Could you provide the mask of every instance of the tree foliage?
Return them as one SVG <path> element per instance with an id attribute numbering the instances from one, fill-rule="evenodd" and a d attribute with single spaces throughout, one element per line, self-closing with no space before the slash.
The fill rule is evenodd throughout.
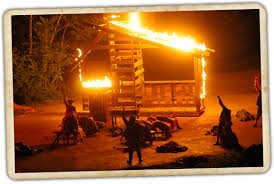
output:
<path id="1" fill-rule="evenodd" d="M 97 30 L 83 25 L 82 23 L 92 21 L 99 24 L 103 20 L 101 15 L 86 15 L 45 15 L 33 16 L 32 23 L 33 32 L 32 49 L 31 55 L 28 51 L 30 40 L 29 38 L 22 39 L 22 34 L 19 34 L 20 30 L 13 28 L 13 67 L 14 89 L 14 99 L 16 103 L 23 104 L 39 103 L 48 102 L 60 97 L 61 91 L 73 86 L 72 84 L 77 76 L 76 74 L 70 72 L 70 68 L 76 64 L 74 59 L 76 56 L 76 45 L 82 41 L 91 41 L 97 34 Z M 27 18 L 21 19 L 12 18 L 14 25 L 19 24 L 23 27 L 28 27 L 29 23 Z M 20 39 L 20 43 L 15 42 Z"/>

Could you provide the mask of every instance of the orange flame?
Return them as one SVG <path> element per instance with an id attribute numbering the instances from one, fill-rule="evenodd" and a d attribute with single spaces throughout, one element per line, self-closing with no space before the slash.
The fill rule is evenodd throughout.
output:
<path id="1" fill-rule="evenodd" d="M 78 54 L 78 55 L 75 59 L 75 61 L 79 61 L 77 60 L 82 56 L 82 52 L 80 48 L 77 48 Z M 82 75 L 81 62 L 79 65 L 79 78 L 81 82 L 82 80 Z"/>
<path id="2" fill-rule="evenodd" d="M 206 90 L 206 85 L 205 87 L 206 83 L 206 79 L 205 66 L 206 63 L 204 58 L 203 56 L 201 61 L 202 63 L 202 84 L 200 98 L 203 99 L 205 98 Z"/>
<path id="3" fill-rule="evenodd" d="M 194 39 L 189 36 L 185 37 L 181 36 L 177 36 L 176 33 L 169 34 L 165 32 L 163 33 L 155 32 L 151 30 L 141 27 L 141 24 L 137 12 L 134 12 L 130 13 L 129 23 L 121 22 L 114 20 L 116 21 L 110 21 L 111 24 L 115 25 L 128 30 L 130 31 L 132 35 L 147 40 L 164 45 L 184 51 L 188 52 L 192 52 L 196 50 L 203 52 L 205 52 L 207 49 L 204 43 L 200 44 L 196 43 Z M 206 80 L 205 65 L 206 63 L 204 57 L 202 57 L 202 84 L 201 89 L 200 98 L 203 99 L 205 98 L 206 90 Z"/>
<path id="4" fill-rule="evenodd" d="M 178 36 L 173 32 L 171 35 L 165 32 L 165 33 L 154 32 L 154 31 L 143 28 L 142 28 L 139 20 L 138 13 L 135 12 L 130 14 L 130 18 L 129 23 L 122 22 L 116 21 L 110 21 L 110 23 L 128 30 L 132 33 L 132 35 L 154 42 L 171 47 L 182 50 L 187 52 L 191 52 L 195 50 L 204 51 L 207 49 L 204 43 L 200 44 L 196 43 L 194 39 L 189 36 L 187 37 Z"/>
<path id="5" fill-rule="evenodd" d="M 82 82 L 82 86 L 85 88 L 98 88 L 111 87 L 112 85 L 112 83 L 110 79 L 106 76 L 105 76 L 104 80 L 92 80 L 84 81 Z"/>

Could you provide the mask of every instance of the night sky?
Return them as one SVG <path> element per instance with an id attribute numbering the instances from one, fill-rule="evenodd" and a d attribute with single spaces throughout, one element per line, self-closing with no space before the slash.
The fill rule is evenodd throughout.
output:
<path id="1" fill-rule="evenodd" d="M 168 32 L 170 33 L 175 32 L 179 35 L 190 36 L 194 38 L 199 43 L 205 43 L 207 47 L 215 50 L 207 59 L 207 69 L 223 72 L 227 72 L 239 70 L 260 69 L 260 35 L 259 10 L 227 10 L 221 11 L 205 11 L 173 12 L 141 13 L 142 21 L 142 26 L 153 29 L 160 32 Z M 160 58 L 150 57 L 151 62 L 155 63 L 157 59 L 157 65 L 162 65 L 161 60 L 162 56 L 168 56 L 164 48 L 153 52 L 159 54 Z M 169 59 L 173 58 L 174 54 L 170 52 L 168 57 Z M 158 55 L 149 53 L 149 55 Z"/>

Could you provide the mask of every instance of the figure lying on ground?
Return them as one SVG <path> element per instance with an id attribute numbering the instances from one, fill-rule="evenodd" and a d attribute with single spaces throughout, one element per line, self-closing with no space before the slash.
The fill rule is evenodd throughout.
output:
<path id="1" fill-rule="evenodd" d="M 168 117 L 168 116 L 157 115 L 156 118 L 158 120 L 164 122 L 170 123 L 172 128 L 172 130 L 176 129 L 174 128 L 183 129 L 179 126 L 177 118 Z"/>
<path id="2" fill-rule="evenodd" d="M 86 136 L 91 136 L 95 134 L 95 133 L 99 131 L 99 128 L 96 121 L 91 117 L 85 116 L 78 116 L 77 118 L 80 126 L 81 126 L 82 129 Z"/>
<path id="3" fill-rule="evenodd" d="M 169 141 L 169 142 L 163 145 L 159 146 L 156 148 L 156 152 L 161 153 L 173 153 L 184 152 L 189 149 L 185 146 L 183 146 L 179 144 L 178 143 L 173 141 Z"/>
<path id="4" fill-rule="evenodd" d="M 167 139 L 171 137 L 172 136 L 171 133 L 170 127 L 165 123 L 162 121 L 160 121 L 153 117 L 149 117 L 146 119 L 150 122 L 150 126 L 151 130 L 155 130 L 155 132 L 157 128 L 162 131 L 163 137 L 163 139 Z"/>
<path id="5" fill-rule="evenodd" d="M 236 117 L 240 118 L 240 121 L 244 121 L 255 120 L 255 118 L 252 114 L 247 111 L 242 109 L 243 110 L 238 111 L 236 115 Z"/>

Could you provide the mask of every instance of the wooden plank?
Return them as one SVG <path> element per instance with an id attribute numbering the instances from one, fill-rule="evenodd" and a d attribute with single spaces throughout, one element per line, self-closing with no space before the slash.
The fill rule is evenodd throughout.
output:
<path id="1" fill-rule="evenodd" d="M 114 64 L 127 65 L 131 65 L 133 68 L 133 60 L 131 59 L 123 59 L 123 60 L 120 58 L 114 58 L 116 59 L 111 59 L 111 63 Z"/>
<path id="2" fill-rule="evenodd" d="M 111 104 L 113 105 L 111 106 L 136 106 L 136 102 L 115 102 Z"/>
<path id="3" fill-rule="evenodd" d="M 130 90 L 134 91 L 136 87 L 137 86 L 131 85 L 122 85 L 121 84 L 120 89 L 125 90 Z"/>
<path id="4" fill-rule="evenodd" d="M 134 63 L 134 68 L 136 68 L 142 65 L 143 64 L 143 60 L 138 60 L 138 61 Z"/>
<path id="5" fill-rule="evenodd" d="M 141 69 L 136 71 L 135 73 L 135 77 L 136 77 L 144 73 L 144 68 Z"/>
<path id="6" fill-rule="evenodd" d="M 124 80 L 127 81 L 131 80 L 135 80 L 135 76 L 133 75 L 120 75 L 122 76 L 118 76 L 120 80 Z"/>
<path id="7" fill-rule="evenodd" d="M 118 68 L 119 67 L 131 67 L 133 70 L 134 67 L 132 59 L 131 61 L 127 60 L 115 60 L 117 61 L 113 61 L 112 64 L 116 64 Z"/>
<path id="8" fill-rule="evenodd" d="M 139 116 L 144 117 L 152 116 L 156 116 L 160 114 L 163 115 L 171 115 L 177 117 L 199 117 L 203 112 L 204 111 L 199 112 L 193 111 L 187 111 L 189 112 L 183 111 L 177 111 L 173 112 L 175 111 L 170 112 L 166 111 L 159 111 L 155 110 L 154 112 L 146 111 L 142 111 L 142 108 L 140 112 L 139 111 Z"/>
<path id="9" fill-rule="evenodd" d="M 167 104 L 162 103 L 158 103 L 162 101 L 157 102 L 159 101 L 147 101 L 143 99 L 142 104 L 143 107 L 147 107 L 151 108 L 156 107 L 196 107 L 196 104 L 172 104 L 170 103 L 171 104 L 165 103 Z"/>
<path id="10" fill-rule="evenodd" d="M 183 80 L 181 81 L 144 81 L 144 84 L 147 85 L 155 85 L 160 84 L 158 85 L 165 84 L 170 84 L 174 83 L 179 84 L 190 84 L 194 85 L 195 84 L 195 80 Z"/>
<path id="11" fill-rule="evenodd" d="M 140 50 L 120 50 L 115 52 L 117 53 L 115 54 L 122 56 L 127 55 L 131 56 L 132 55 L 141 55 L 141 54 Z"/>
<path id="12" fill-rule="evenodd" d="M 125 98 L 126 97 L 121 98 L 117 98 L 116 103 L 120 103 L 129 102 L 135 103 L 136 102 L 135 97 L 136 96 L 131 97 L 133 96 L 129 97 Z"/>
<path id="13" fill-rule="evenodd" d="M 133 68 L 116 68 L 111 71 L 114 71 L 120 74 L 133 74 L 134 72 Z"/>
<path id="14" fill-rule="evenodd" d="M 118 93 L 114 95 L 116 96 L 114 97 L 118 98 L 122 98 L 135 97 L 135 93 Z"/>
<path id="15" fill-rule="evenodd" d="M 139 76 L 139 78 L 135 80 L 135 85 L 138 86 L 136 85 L 140 85 L 144 82 L 143 81 Z"/>
<path id="16" fill-rule="evenodd" d="M 138 59 L 143 58 L 141 56 L 137 55 L 110 55 L 113 56 L 117 56 L 114 58 L 118 59 L 122 59 L 120 60 L 127 59 Z"/>
<path id="17" fill-rule="evenodd" d="M 122 82 L 121 80 L 121 85 L 124 86 L 130 86 L 135 85 L 135 81 L 134 80 L 128 81 L 123 80 Z"/>
<path id="18" fill-rule="evenodd" d="M 128 44 L 121 44 L 117 45 L 96 45 L 90 48 L 96 50 L 101 50 L 116 49 L 130 49 L 128 48 L 135 49 L 140 49 L 155 48 L 161 48 L 151 44 L 140 44 L 142 45 L 136 44 L 132 44 L 134 45 Z"/>

